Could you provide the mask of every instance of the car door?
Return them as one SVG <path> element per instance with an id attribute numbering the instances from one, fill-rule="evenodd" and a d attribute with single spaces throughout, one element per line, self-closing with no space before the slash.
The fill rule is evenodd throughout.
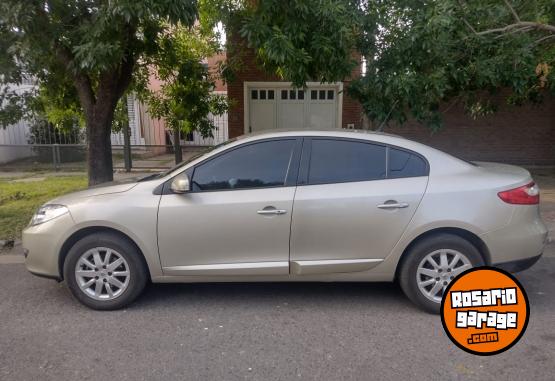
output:
<path id="1" fill-rule="evenodd" d="M 301 147 L 301 139 L 289 138 L 255 141 L 234 147 L 197 165 L 189 172 L 191 191 L 183 194 L 167 194 L 162 196 L 159 208 L 158 223 L 159 251 L 164 273 L 175 275 L 268 275 L 289 274 L 289 246 L 291 215 Z"/>
<path id="2" fill-rule="evenodd" d="M 426 189 L 428 177 L 428 165 L 424 158 L 415 153 L 398 148 L 363 140 L 325 138 L 305 139 L 297 191 L 295 196 L 291 238 L 291 274 L 311 274 L 364 271 L 381 263 L 398 241 L 416 210 Z"/>

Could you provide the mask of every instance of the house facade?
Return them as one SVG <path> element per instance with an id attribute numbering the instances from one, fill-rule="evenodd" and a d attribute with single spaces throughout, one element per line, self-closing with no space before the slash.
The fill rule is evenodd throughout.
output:
<path id="1" fill-rule="evenodd" d="M 243 64 L 234 81 L 226 86 L 232 106 L 228 117 L 229 138 L 252 132 L 285 128 L 291 129 L 316 128 L 372 128 L 364 120 L 361 106 L 344 91 L 349 85 L 348 81 L 326 84 L 308 82 L 306 89 L 295 89 L 290 84 L 264 72 L 257 66 L 254 52 L 245 49 L 240 53 Z M 555 98 L 547 98 L 543 104 L 518 107 L 505 106 L 499 98 L 500 109 L 493 115 L 476 119 L 471 118 L 462 107 L 451 107 L 444 114 L 444 127 L 436 132 L 414 121 L 410 121 L 401 126 L 388 126 L 384 131 L 415 140 L 469 160 L 495 161 L 526 165 L 555 165 Z M 358 69 L 353 72 L 352 78 L 361 74 Z"/>
<path id="2" fill-rule="evenodd" d="M 360 104 L 348 96 L 344 91 L 349 82 L 322 83 L 314 82 L 308 82 L 306 88 L 302 89 L 295 88 L 288 82 L 284 82 L 257 67 L 254 53 L 250 50 L 246 50 L 241 53 L 241 59 L 244 63 L 240 71 L 236 72 L 236 80 L 227 84 L 227 93 L 231 103 L 228 120 L 229 137 L 232 138 L 247 133 L 274 129 L 331 128 L 344 128 L 357 129 L 362 128 L 362 110 Z M 353 72 L 353 76 L 360 75 L 360 67 Z"/>

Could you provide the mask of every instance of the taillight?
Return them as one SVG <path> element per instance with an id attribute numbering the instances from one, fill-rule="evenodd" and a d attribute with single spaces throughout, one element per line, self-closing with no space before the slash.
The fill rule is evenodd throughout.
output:
<path id="1" fill-rule="evenodd" d="M 533 182 L 529 183 L 529 184 L 516 188 L 504 191 L 498 193 L 498 196 L 505 202 L 511 204 L 531 205 L 535 204 L 539 204 L 540 195 L 538 186 Z"/>

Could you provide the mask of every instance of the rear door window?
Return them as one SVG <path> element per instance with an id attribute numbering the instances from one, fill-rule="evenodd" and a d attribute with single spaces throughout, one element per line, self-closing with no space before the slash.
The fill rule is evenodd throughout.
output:
<path id="1" fill-rule="evenodd" d="M 308 184 L 320 184 L 364 181 L 384 179 L 386 176 L 386 150 L 385 146 L 369 143 L 346 140 L 322 139 L 313 139 L 311 145 L 311 151 L 308 175 Z"/>

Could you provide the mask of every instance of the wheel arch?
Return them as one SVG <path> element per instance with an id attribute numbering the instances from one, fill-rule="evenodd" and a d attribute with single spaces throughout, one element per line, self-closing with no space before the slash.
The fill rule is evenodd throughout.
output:
<path id="1" fill-rule="evenodd" d="M 140 259 L 147 270 L 148 278 L 149 282 L 151 279 L 150 270 L 143 252 L 137 243 L 133 239 L 123 232 L 114 228 L 103 226 L 88 226 L 80 229 L 71 234 L 64 242 L 61 247 L 58 258 L 58 268 L 60 276 L 60 280 L 63 280 L 63 267 L 69 250 L 81 239 L 92 234 L 104 232 L 112 233 L 126 240 L 134 245 L 139 254 Z"/>
<path id="2" fill-rule="evenodd" d="M 395 279 L 398 279 L 399 272 L 405 259 L 412 248 L 419 242 L 437 234 L 445 233 L 458 236 L 466 240 L 476 247 L 483 259 L 486 265 L 491 265 L 491 256 L 488 247 L 482 239 L 474 233 L 466 229 L 455 227 L 441 227 L 439 228 L 435 228 L 422 233 L 416 237 L 406 246 L 401 255 L 397 264 L 395 272 Z"/>

